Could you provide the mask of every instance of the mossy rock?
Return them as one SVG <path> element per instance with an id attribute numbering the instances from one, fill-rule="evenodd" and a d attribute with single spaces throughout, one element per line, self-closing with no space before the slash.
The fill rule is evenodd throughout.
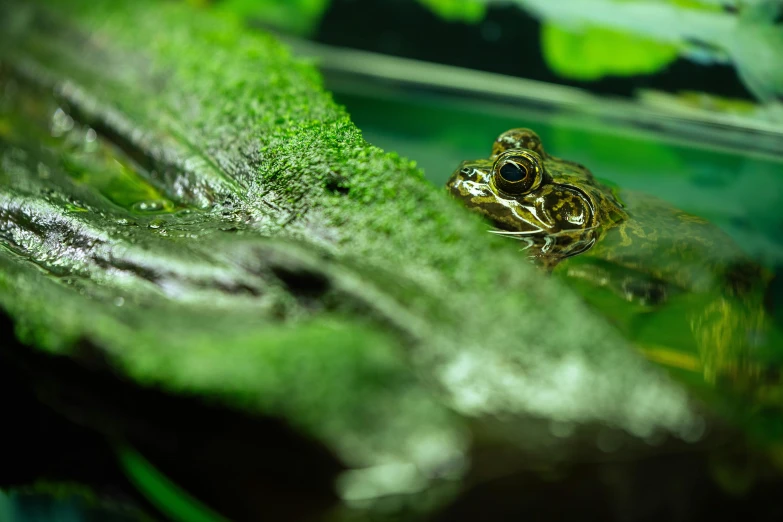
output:
<path id="1" fill-rule="evenodd" d="M 334 103 L 311 64 L 295 59 L 270 36 L 245 29 L 238 19 L 177 2 L 71 0 L 67 1 L 5 3 L 0 9 L 0 54 L 3 84 L 0 120 L 0 302 L 25 349 L 8 350 L 40 384 L 45 396 L 68 414 L 115 437 L 143 437 L 120 414 L 142 421 L 144 408 L 133 409 L 133 392 L 150 411 L 146 433 L 153 433 L 172 397 L 251 419 L 275 420 L 297 444 L 312 445 L 312 474 L 358 511 L 375 509 L 377 498 L 393 496 L 423 513 L 445 503 L 478 476 L 605 455 L 607 432 L 622 456 L 659 451 L 645 440 L 690 440 L 703 421 L 680 386 L 645 361 L 577 297 L 527 264 L 516 245 L 486 233 L 486 225 L 430 184 L 412 162 L 366 143 L 344 109 Z M 499 471 L 482 461 L 481 448 L 501 448 L 507 467 Z"/>

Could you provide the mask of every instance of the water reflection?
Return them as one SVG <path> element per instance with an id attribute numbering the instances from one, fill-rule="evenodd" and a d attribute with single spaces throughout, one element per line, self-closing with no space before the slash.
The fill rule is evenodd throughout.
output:
<path id="1" fill-rule="evenodd" d="M 50 494 L 0 491 L 0 519 L 4 522 L 137 522 L 150 519 L 134 509 L 118 505 L 112 506 L 100 505 L 95 499 L 91 500 L 83 493 L 66 493 Z"/>
<path id="2" fill-rule="evenodd" d="M 12 168 L 11 161 L 23 164 L 31 161 L 41 180 L 57 182 L 66 179 L 76 184 L 77 192 L 93 189 L 111 203 L 135 214 L 167 214 L 183 208 L 168 197 L 153 183 L 135 162 L 104 137 L 99 136 L 95 129 L 79 123 L 49 95 L 40 95 L 29 85 L 18 85 L 10 79 L 5 71 L 0 70 L 0 156 L 6 170 Z M 80 201 L 74 207 L 83 209 L 90 207 L 86 202 Z M 41 147 L 29 148 L 29 143 L 38 142 Z"/>

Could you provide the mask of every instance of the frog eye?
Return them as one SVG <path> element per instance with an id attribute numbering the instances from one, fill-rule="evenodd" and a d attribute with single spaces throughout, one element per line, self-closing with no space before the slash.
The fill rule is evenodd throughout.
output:
<path id="1" fill-rule="evenodd" d="M 518 149 L 514 149 L 503 152 L 496 160 L 493 169 L 495 174 L 494 179 L 498 188 L 507 193 L 516 195 L 530 192 L 536 189 L 541 183 L 543 175 L 543 170 L 540 157 L 533 151 Z"/>

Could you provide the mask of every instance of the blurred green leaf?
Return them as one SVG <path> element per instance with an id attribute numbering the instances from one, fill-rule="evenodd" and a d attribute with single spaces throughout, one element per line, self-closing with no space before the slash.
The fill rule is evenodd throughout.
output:
<path id="1" fill-rule="evenodd" d="M 486 7 L 483 2 L 476 0 L 418 0 L 424 5 L 441 17 L 449 21 L 460 21 L 470 23 L 476 23 L 480 21 L 484 18 L 486 11 Z"/>
<path id="2" fill-rule="evenodd" d="M 159 471 L 142 455 L 129 445 L 119 444 L 116 448 L 117 456 L 129 479 L 150 502 L 171 519 L 178 522 L 228 522 L 225 518 L 218 514 L 183 490 Z"/>
<path id="3" fill-rule="evenodd" d="M 543 55 L 548 65 L 554 72 L 563 77 L 581 80 L 595 80 L 609 75 L 626 76 L 655 73 L 674 61 L 678 55 L 677 47 L 606 28 L 590 27 L 581 32 L 575 32 L 551 23 L 544 23 L 542 27 L 541 44 Z"/>
<path id="4" fill-rule="evenodd" d="M 287 0 L 283 2 L 272 0 L 225 0 L 219 3 L 219 7 L 245 18 L 258 20 L 265 24 L 303 36 L 311 34 L 317 26 L 323 14 L 329 6 L 331 0 Z"/>

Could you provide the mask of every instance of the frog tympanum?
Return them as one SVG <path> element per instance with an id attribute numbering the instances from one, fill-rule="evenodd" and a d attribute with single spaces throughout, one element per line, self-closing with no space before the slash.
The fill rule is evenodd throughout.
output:
<path id="1" fill-rule="evenodd" d="M 651 358 L 671 367 L 702 373 L 708 383 L 728 374 L 733 382 L 742 381 L 752 389 L 755 377 L 765 366 L 750 356 L 771 342 L 762 298 L 770 274 L 746 257 L 736 244 L 716 226 L 649 195 L 609 187 L 597 181 L 584 166 L 547 154 L 538 136 L 530 129 L 512 129 L 498 136 L 489 158 L 463 162 L 447 183 L 448 192 L 472 210 L 486 217 L 495 227 L 492 232 L 524 241 L 526 255 L 564 280 L 622 329 Z"/>

